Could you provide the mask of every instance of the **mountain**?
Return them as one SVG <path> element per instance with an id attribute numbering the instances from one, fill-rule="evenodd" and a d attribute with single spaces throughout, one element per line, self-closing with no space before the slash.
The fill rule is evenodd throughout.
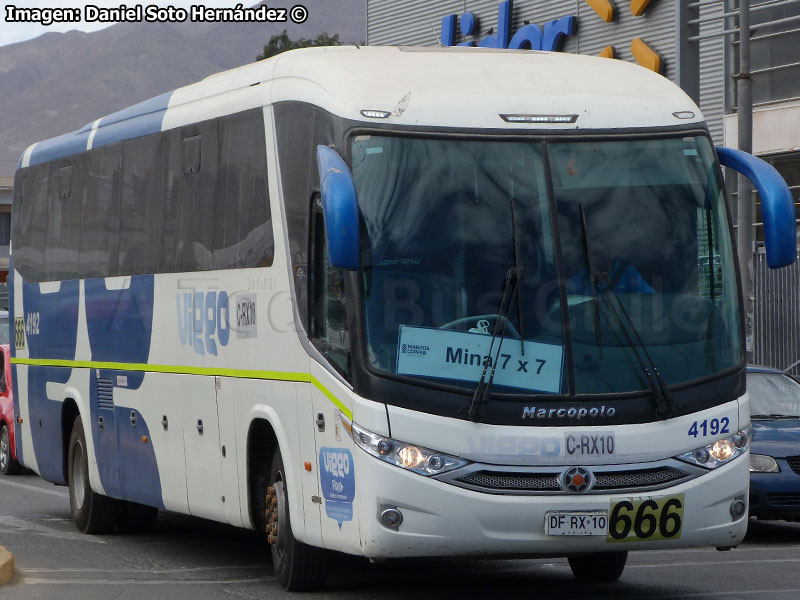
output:
<path id="1" fill-rule="evenodd" d="M 321 33 L 338 34 L 343 42 L 362 43 L 366 38 L 366 0 L 305 0 L 310 17 L 304 24 L 284 23 L 121 23 L 90 34 L 75 30 L 65 33 L 47 33 L 35 39 L 0 47 L 0 176 L 13 174 L 20 155 L 31 143 L 73 131 L 98 118 L 140 101 L 197 81 L 211 74 L 253 62 L 271 36 L 287 28 L 290 38 L 314 38 Z M 279 2 L 269 2 L 269 6 L 281 6 Z"/>

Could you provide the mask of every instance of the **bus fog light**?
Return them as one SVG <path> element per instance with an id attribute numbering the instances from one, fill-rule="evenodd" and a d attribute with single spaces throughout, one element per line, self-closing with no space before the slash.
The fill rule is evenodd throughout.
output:
<path id="1" fill-rule="evenodd" d="M 380 514 L 379 519 L 382 525 L 386 527 L 396 529 L 402 524 L 403 516 L 399 510 L 395 508 L 384 509 Z"/>
<path id="2" fill-rule="evenodd" d="M 734 446 L 731 441 L 727 440 L 721 440 L 713 444 L 710 453 L 713 458 L 719 461 L 727 461 L 733 454 L 734 450 Z"/>
<path id="3" fill-rule="evenodd" d="M 746 504 L 743 499 L 743 497 L 736 497 L 732 502 L 730 506 L 730 513 L 733 520 L 737 520 L 745 513 L 746 509 Z"/>

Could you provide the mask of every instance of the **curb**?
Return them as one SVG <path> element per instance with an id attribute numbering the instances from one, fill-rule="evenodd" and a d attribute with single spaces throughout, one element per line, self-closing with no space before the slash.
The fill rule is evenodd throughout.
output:
<path id="1" fill-rule="evenodd" d="M 14 556 L 5 548 L 0 545 L 0 585 L 7 583 L 13 578 L 14 572 Z"/>

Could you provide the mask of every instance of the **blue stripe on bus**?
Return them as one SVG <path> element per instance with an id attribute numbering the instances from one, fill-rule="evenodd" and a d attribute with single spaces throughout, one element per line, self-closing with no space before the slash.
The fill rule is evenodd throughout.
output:
<path id="1" fill-rule="evenodd" d="M 92 144 L 93 148 L 108 145 L 122 140 L 135 138 L 161 131 L 164 117 L 173 92 L 168 92 L 104 117 L 100 120 Z M 29 166 L 43 163 L 86 151 L 94 123 L 94 120 L 76 131 L 37 143 L 31 155 Z M 17 165 L 18 170 L 22 165 L 22 156 Z"/>
<path id="2" fill-rule="evenodd" d="M 48 162 L 57 159 L 86 151 L 88 143 L 89 132 L 83 131 L 84 132 L 76 131 L 38 143 L 31 154 L 29 166 Z"/>
<path id="3" fill-rule="evenodd" d="M 142 414 L 137 410 L 123 406 L 117 406 L 113 398 L 107 398 L 101 407 L 98 391 L 98 379 L 103 379 L 115 389 L 120 376 L 124 376 L 128 383 L 138 374 L 121 371 L 98 371 L 91 369 L 90 374 L 90 425 L 92 429 L 94 450 L 101 482 L 106 495 L 164 509 L 159 469 L 149 427 Z M 103 428 L 99 424 L 99 417 L 103 417 Z M 131 416 L 135 416 L 135 426 L 131 420 Z"/>
<path id="4" fill-rule="evenodd" d="M 24 317 L 28 329 L 24 338 L 30 357 L 54 355 L 67 360 L 74 360 L 76 353 L 80 295 L 79 280 L 61 282 L 59 291 L 45 294 L 41 292 L 39 283 L 22 282 L 22 291 L 24 314 L 14 314 L 14 317 Z M 66 432 L 62 430 L 63 398 L 52 399 L 47 396 L 47 383 L 66 384 L 69 380 L 73 370 L 54 367 L 27 368 L 27 390 L 29 414 L 38 416 L 30 424 L 31 442 L 40 474 L 45 480 L 58 484 L 65 484 L 63 450 L 70 434 L 72 424 L 67 424 Z"/>
<path id="5" fill-rule="evenodd" d="M 87 330 L 89 335 L 92 361 L 132 363 L 148 363 L 153 325 L 154 299 L 154 275 L 135 275 L 130 277 L 129 287 L 121 289 L 108 289 L 104 279 L 88 279 L 84 281 Z M 145 374 L 139 373 L 132 377 L 140 382 Z M 129 387 L 138 388 L 139 384 L 130 382 Z"/>
<path id="6" fill-rule="evenodd" d="M 111 144 L 119 141 L 139 137 L 161 131 L 163 120 L 173 91 L 161 95 L 142 102 L 102 118 L 100 121 L 93 140 L 93 148 Z"/>
<path id="7" fill-rule="evenodd" d="M 9 325 L 9 348 L 11 358 L 16 357 L 15 320 L 14 285 L 14 274 L 13 255 L 9 255 L 9 261 L 8 272 L 12 275 L 8 278 L 9 292 L 8 315 Z M 24 428 L 15 424 L 15 443 L 17 451 L 17 459 L 20 464 L 24 466 L 23 438 L 24 434 Z M 20 402 L 16 400 L 13 404 L 15 423 L 19 424 L 21 415 L 20 408 Z M 16 364 L 11 363 L 11 372 L 12 382 L 19 382 L 18 375 L 18 370 Z M 17 386 L 14 383 L 12 389 Z"/>

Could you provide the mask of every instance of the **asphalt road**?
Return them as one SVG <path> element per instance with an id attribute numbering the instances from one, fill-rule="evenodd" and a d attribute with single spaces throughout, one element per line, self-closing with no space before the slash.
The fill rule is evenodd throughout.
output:
<path id="1" fill-rule="evenodd" d="M 631 553 L 625 572 L 617 584 L 586 586 L 574 582 L 565 559 L 513 560 L 415 560 L 372 565 L 365 561 L 342 557 L 336 558 L 326 591 L 296 596 L 283 591 L 274 579 L 265 542 L 254 533 L 180 515 L 161 513 L 154 533 L 138 535 L 84 536 L 72 525 L 66 488 L 55 487 L 32 475 L 0 478 L 0 543 L 15 554 L 18 574 L 13 582 L 0 589 L 2 600 L 141 599 L 189 600 L 256 598 L 402 599 L 534 596 L 548 598 L 635 599 L 692 599 L 696 598 L 793 600 L 800 597 L 800 524 L 751 522 L 746 542 L 736 550 L 722 553 L 711 549 Z"/>

